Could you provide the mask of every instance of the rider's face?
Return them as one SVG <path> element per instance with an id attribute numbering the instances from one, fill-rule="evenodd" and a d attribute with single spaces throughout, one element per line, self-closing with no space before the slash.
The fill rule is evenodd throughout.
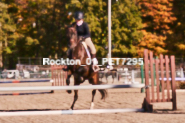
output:
<path id="1" fill-rule="evenodd" d="M 72 37 L 70 40 L 71 45 L 72 44 L 74 43 L 74 39 Z"/>
<path id="2" fill-rule="evenodd" d="M 78 22 L 82 20 L 83 19 L 79 20 L 77 19 L 74 21 Z"/>

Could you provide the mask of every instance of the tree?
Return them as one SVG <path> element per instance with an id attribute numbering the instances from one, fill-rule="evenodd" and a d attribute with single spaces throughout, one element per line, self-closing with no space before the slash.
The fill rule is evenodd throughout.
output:
<path id="1" fill-rule="evenodd" d="M 13 19 L 16 23 L 17 28 L 16 31 L 19 37 L 16 42 L 16 49 L 14 53 L 15 57 L 48 57 L 52 57 L 56 56 L 60 57 L 64 57 L 66 53 L 67 49 L 67 41 L 65 29 L 65 25 L 69 25 L 74 22 L 73 13 L 77 10 L 82 10 L 85 14 L 85 21 L 89 24 L 91 32 L 92 39 L 96 47 L 97 51 L 97 56 L 101 57 L 105 57 L 108 52 L 106 48 L 104 48 L 108 46 L 108 24 L 107 9 L 108 5 L 107 0 L 71 0 L 67 1 L 55 0 L 36 0 L 3 0 L 9 4 L 8 12 L 11 14 Z M 118 0 L 120 2 L 112 1 L 112 43 L 114 48 L 112 51 L 113 57 L 128 57 L 135 56 L 137 52 L 138 44 L 141 40 L 142 36 L 141 30 L 142 26 L 141 14 L 134 0 Z"/>
<path id="2" fill-rule="evenodd" d="M 51 56 L 51 57 L 64 55 L 67 49 L 66 46 L 67 46 L 67 42 L 65 40 L 65 28 L 64 26 L 65 22 L 69 22 L 69 19 L 67 18 L 68 14 L 65 10 L 65 2 L 58 0 L 36 0 L 38 1 L 32 0 L 25 1 L 23 0 L 17 0 L 10 3 L 9 4 L 13 7 L 9 8 L 9 9 L 11 13 L 14 13 L 14 19 L 18 22 L 17 25 L 17 31 L 20 35 L 20 37 L 18 41 L 17 42 L 18 52 L 19 56 L 24 57 L 47 57 Z M 22 19 L 22 22 L 17 20 Z M 17 10 L 16 12 L 14 11 Z"/>
<path id="3" fill-rule="evenodd" d="M 16 51 L 16 39 L 18 36 L 16 32 L 16 26 L 14 22 L 11 17 L 11 16 L 8 12 L 8 6 L 5 4 L 1 2 L 0 3 L 0 67 L 3 67 L 3 62 L 4 64 L 4 65 L 8 64 L 8 62 L 10 63 L 11 62 L 7 60 L 9 59 L 7 58 L 11 57 L 11 54 Z"/>
<path id="4" fill-rule="evenodd" d="M 150 49 L 150 50 L 154 51 L 155 54 L 164 53 L 168 53 L 168 49 L 166 49 L 166 41 L 168 34 L 170 34 L 172 33 L 172 29 L 170 28 L 170 24 L 172 24 L 176 19 L 172 11 L 173 3 L 172 5 L 172 0 L 138 0 L 138 5 L 140 5 L 142 14 L 143 26 L 144 27 L 142 31 L 143 31 L 144 36 L 142 40 L 139 45 L 140 49 L 137 51 L 140 53 L 142 53 L 144 48 Z"/>
<path id="5" fill-rule="evenodd" d="M 167 43 L 167 47 L 169 51 L 169 54 L 174 54 L 178 57 L 185 57 L 185 22 L 184 24 L 185 20 L 185 1 L 183 0 L 174 0 L 173 3 L 173 8 L 172 10 L 177 19 L 172 25 L 171 23 L 172 32 L 174 32 L 168 35 Z M 170 45 L 173 44 L 175 45 Z"/>

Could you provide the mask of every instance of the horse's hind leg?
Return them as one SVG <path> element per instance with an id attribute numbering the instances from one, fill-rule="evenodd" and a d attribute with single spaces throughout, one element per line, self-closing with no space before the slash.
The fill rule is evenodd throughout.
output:
<path id="1" fill-rule="evenodd" d="M 92 93 L 92 100 L 90 109 L 93 109 L 94 107 L 94 97 L 96 93 L 96 90 L 93 90 Z"/>
<path id="2" fill-rule="evenodd" d="M 95 75 L 91 78 L 89 79 L 89 83 L 93 85 L 97 85 L 99 82 L 99 77 L 97 75 L 99 74 Z M 96 92 L 95 88 L 92 92 L 92 99 L 90 109 L 93 109 L 94 107 L 94 97 L 96 93 Z"/>
<path id="3" fill-rule="evenodd" d="M 89 83 L 93 85 L 97 85 L 100 84 L 99 80 L 99 76 L 100 75 L 96 74 L 92 76 L 93 77 L 89 79 Z M 96 90 L 93 90 L 92 93 L 92 100 L 90 109 L 93 109 L 94 107 L 94 97 L 96 93 Z M 101 92 L 100 93 L 102 97 L 101 99 L 105 99 L 105 98 L 107 94 L 106 90 L 102 89 L 97 91 Z"/>

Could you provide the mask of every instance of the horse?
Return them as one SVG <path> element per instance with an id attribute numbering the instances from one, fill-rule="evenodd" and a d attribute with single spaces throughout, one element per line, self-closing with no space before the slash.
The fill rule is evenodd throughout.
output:
<path id="1" fill-rule="evenodd" d="M 111 76 L 112 76 L 113 81 L 111 82 L 114 83 L 114 80 L 117 76 L 117 70 L 116 69 L 110 70 L 109 71 L 106 67 L 105 74 L 105 75 L 107 83 L 108 83 L 108 77 Z"/>
<path id="2" fill-rule="evenodd" d="M 108 82 L 108 77 L 111 76 L 112 76 L 113 81 L 111 82 L 114 83 L 114 80 L 117 76 L 117 69 L 111 69 L 111 71 L 108 67 L 108 65 L 104 66 L 104 67 L 100 69 L 99 75 L 102 81 L 102 79 L 105 75 L 106 81 L 107 84 Z"/>
<path id="3" fill-rule="evenodd" d="M 98 85 L 102 83 L 99 82 L 98 72 L 94 72 L 92 68 L 92 64 L 90 65 L 86 65 L 86 60 L 88 57 L 88 56 L 84 47 L 82 43 L 83 41 L 83 39 L 79 37 L 77 37 L 77 32 L 75 27 L 71 26 L 67 28 L 67 36 L 70 43 L 70 48 L 73 50 L 71 50 L 72 55 L 69 55 L 72 59 L 77 60 L 77 59 L 81 61 L 80 64 L 73 65 L 69 66 L 68 73 L 69 73 L 66 80 L 66 85 L 69 85 L 70 83 L 70 76 L 73 75 L 74 77 L 74 85 L 79 85 L 85 81 L 86 80 L 88 80 L 90 84 L 94 85 Z M 71 104 L 71 109 L 73 110 L 76 100 L 77 102 L 78 96 L 78 90 L 74 90 L 74 99 L 72 105 Z M 105 99 L 107 95 L 107 91 L 104 89 L 100 89 L 97 91 L 99 91 L 101 95 L 101 99 Z M 94 107 L 94 97 L 96 93 L 96 92 L 95 88 L 92 92 L 92 97 L 90 109 L 93 109 Z M 67 90 L 68 93 L 71 93 L 71 90 Z"/>

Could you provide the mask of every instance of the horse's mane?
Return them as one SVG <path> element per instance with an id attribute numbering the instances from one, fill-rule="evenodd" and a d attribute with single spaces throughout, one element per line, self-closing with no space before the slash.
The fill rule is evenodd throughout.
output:
<path id="1" fill-rule="evenodd" d="M 74 49 L 73 50 L 73 58 L 74 56 L 76 60 L 76 58 L 81 60 L 82 63 L 86 61 L 82 60 L 85 58 L 83 57 L 87 57 L 86 51 L 85 50 L 82 44 L 82 43 L 79 42 L 83 39 L 82 38 L 77 36 L 77 32 L 75 26 L 69 26 L 67 30 L 67 35 L 69 39 L 70 43 L 70 48 Z M 72 42 L 73 41 L 75 42 Z"/>
<path id="2" fill-rule="evenodd" d="M 76 28 L 72 26 L 68 26 L 67 29 L 66 33 L 67 31 L 67 37 L 69 41 L 70 45 L 70 48 L 73 48 L 77 45 L 78 39 Z"/>

